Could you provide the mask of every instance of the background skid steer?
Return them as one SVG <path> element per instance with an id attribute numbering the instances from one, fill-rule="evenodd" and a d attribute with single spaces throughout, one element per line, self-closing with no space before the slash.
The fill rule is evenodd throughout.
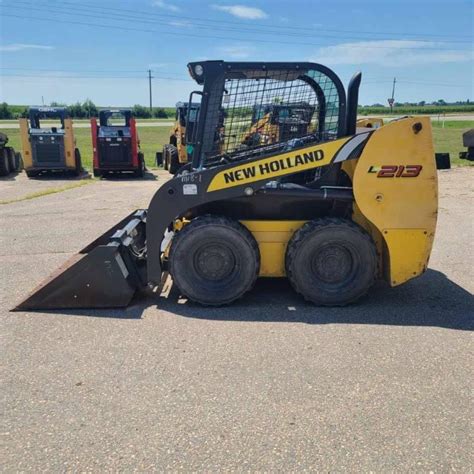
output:
<path id="1" fill-rule="evenodd" d="M 24 168 L 28 177 L 35 177 L 44 172 L 67 172 L 73 176 L 79 176 L 83 171 L 80 152 L 76 145 L 76 141 L 74 136 L 72 119 L 68 117 L 66 108 L 58 107 L 30 107 L 29 112 L 29 120 L 23 117 L 19 120 L 21 140 L 22 144 Z M 48 127 L 41 126 L 41 120 L 54 120 L 58 122 L 56 126 Z"/>
<path id="2" fill-rule="evenodd" d="M 130 216 L 87 247 L 67 270 L 49 280 L 16 309 L 125 306 L 136 291 L 146 286 L 158 288 L 168 271 L 181 293 L 194 301 L 207 305 L 227 304 L 243 296 L 259 277 L 287 277 L 294 288 L 306 299 L 320 305 L 344 305 L 355 301 L 367 292 L 376 279 L 385 279 L 390 286 L 397 286 L 426 271 L 434 236 L 437 211 L 437 174 L 429 118 L 407 117 L 377 128 L 356 130 L 358 93 L 361 75 L 354 75 L 346 94 L 339 78 L 328 68 L 314 63 L 229 63 L 221 61 L 190 63 L 188 67 L 194 80 L 203 87 L 199 119 L 186 141 L 193 160 L 187 172 L 177 175 L 157 190 L 147 210 Z M 286 139 L 268 144 L 255 143 L 242 149 L 242 134 L 252 126 L 253 106 L 277 101 L 280 105 L 303 101 L 318 111 L 315 126 Z"/>
<path id="3" fill-rule="evenodd" d="M 186 143 L 186 135 L 192 135 L 194 126 L 197 120 L 199 112 L 200 103 L 189 103 L 178 102 L 176 105 L 176 115 L 175 122 L 170 132 L 169 143 L 164 145 L 161 157 L 164 169 L 174 175 L 180 168 L 188 163 L 188 153 Z"/>

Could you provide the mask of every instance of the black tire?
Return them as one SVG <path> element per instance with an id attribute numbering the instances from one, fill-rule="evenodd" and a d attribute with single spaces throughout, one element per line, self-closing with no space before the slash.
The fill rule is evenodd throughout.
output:
<path id="1" fill-rule="evenodd" d="M 172 241 L 169 257 L 169 269 L 174 282 L 184 296 L 195 302 L 209 306 L 218 306 L 228 304 L 241 297 L 252 288 L 258 276 L 260 265 L 260 255 L 257 243 L 251 233 L 239 222 L 223 217 L 205 215 L 196 218 L 175 235 Z"/>
<path id="2" fill-rule="evenodd" d="M 20 152 L 16 152 L 15 155 L 15 171 L 19 172 L 23 170 L 24 169 L 24 165 L 21 153 Z"/>
<path id="3" fill-rule="evenodd" d="M 75 177 L 76 175 L 76 177 L 81 175 L 83 171 L 81 157 L 80 152 L 78 148 L 75 148 L 75 168 L 73 172 L 72 172 Z"/>
<path id="4" fill-rule="evenodd" d="M 366 293 L 374 283 L 377 275 L 377 254 L 375 244 L 369 235 L 360 227 L 348 220 L 332 218 L 324 218 L 308 222 L 295 232 L 288 245 L 286 255 L 286 273 L 294 289 L 307 300 L 321 306 L 341 306 L 354 302 Z"/>
<path id="5" fill-rule="evenodd" d="M 134 172 L 134 176 L 140 178 L 141 178 L 144 176 L 146 168 L 145 167 L 144 155 L 141 153 L 139 153 L 138 156 L 138 169 Z"/>
<path id="6" fill-rule="evenodd" d="M 101 171 L 97 169 L 93 169 L 93 173 L 94 177 L 100 178 L 102 177 L 102 173 Z"/>
<path id="7" fill-rule="evenodd" d="M 0 176 L 7 176 L 10 172 L 10 166 L 9 153 L 6 147 L 2 149 L 0 149 Z"/>
<path id="8" fill-rule="evenodd" d="M 182 165 L 179 161 L 179 156 L 178 151 L 176 147 L 170 144 L 169 149 L 169 170 L 170 174 L 175 175 L 178 171 Z"/>
<path id="9" fill-rule="evenodd" d="M 10 147 L 6 147 L 5 150 L 6 150 L 8 155 L 9 165 L 10 172 L 15 172 L 16 170 L 15 153 L 14 149 Z"/>
<path id="10" fill-rule="evenodd" d="M 166 143 L 163 147 L 162 158 L 163 162 L 163 166 L 164 170 L 168 170 L 169 168 L 169 162 L 168 151 L 169 145 L 167 144 Z"/>
<path id="11" fill-rule="evenodd" d="M 163 153 L 161 152 L 156 152 L 155 157 L 156 166 L 159 167 L 163 165 Z"/>

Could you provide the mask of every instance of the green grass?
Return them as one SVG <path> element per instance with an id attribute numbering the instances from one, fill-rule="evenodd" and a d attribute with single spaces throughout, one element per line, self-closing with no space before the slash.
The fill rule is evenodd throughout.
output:
<path id="1" fill-rule="evenodd" d="M 464 151 L 462 144 L 462 134 L 469 129 L 474 127 L 474 121 L 448 121 L 444 122 L 444 128 L 441 122 L 433 121 L 433 132 L 435 148 L 436 152 L 449 152 L 451 157 L 451 161 L 453 165 L 473 165 L 473 163 L 465 160 L 460 160 L 458 156 L 460 151 Z M 144 153 L 147 167 L 151 168 L 155 167 L 155 155 L 156 151 L 161 151 L 162 147 L 167 141 L 169 137 L 169 127 L 142 126 L 138 130 L 142 150 Z M 75 131 L 76 140 L 82 156 L 83 166 L 90 171 L 92 167 L 92 149 L 90 131 L 88 128 L 77 128 Z M 9 145 L 19 150 L 21 149 L 19 131 L 18 129 L 6 129 L 2 130 L 0 125 L 0 130 L 7 134 L 9 138 Z"/>
<path id="2" fill-rule="evenodd" d="M 0 200 L 0 205 L 8 204 L 21 201 L 29 200 L 48 195 L 58 193 L 79 187 L 89 184 L 93 181 L 91 180 L 83 180 L 78 182 L 73 183 L 59 187 L 53 188 L 49 188 L 42 191 L 35 192 L 22 197 L 13 199 L 5 200 Z"/>
<path id="3" fill-rule="evenodd" d="M 456 129 L 469 129 L 474 127 L 474 120 L 452 121 L 445 121 L 443 124 L 443 121 L 433 120 L 432 123 L 433 128 Z"/>
<path id="4" fill-rule="evenodd" d="M 433 114 L 435 115 L 440 114 L 448 114 L 452 113 L 461 114 L 474 112 L 474 104 L 459 105 L 427 105 L 423 106 L 411 105 L 399 105 L 394 107 L 392 113 L 395 115 L 407 115 L 418 114 L 424 115 Z M 366 106 L 358 106 L 358 114 L 363 115 L 379 114 L 386 115 L 391 113 L 389 107 Z"/>

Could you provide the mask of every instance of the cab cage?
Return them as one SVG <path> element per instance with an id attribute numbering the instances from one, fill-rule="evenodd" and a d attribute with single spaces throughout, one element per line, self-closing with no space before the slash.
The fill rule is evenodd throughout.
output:
<path id="1" fill-rule="evenodd" d="M 99 122 L 100 126 L 108 127 L 112 126 L 125 127 L 130 127 L 130 120 L 132 117 L 132 111 L 128 109 L 121 109 L 119 110 L 103 110 L 99 111 Z M 113 125 L 109 124 L 109 119 L 112 117 L 124 117 L 124 124 L 120 125 Z"/>
<path id="2" fill-rule="evenodd" d="M 44 119 L 59 119 L 61 123 L 61 129 L 64 129 L 64 119 L 68 117 L 67 111 L 65 108 L 49 107 L 29 107 L 29 116 L 30 128 L 35 129 L 40 129 L 41 125 L 40 121 Z"/>
<path id="3" fill-rule="evenodd" d="M 176 102 L 176 120 L 178 120 L 182 126 L 186 126 L 186 123 L 195 122 L 197 113 L 198 113 L 200 107 L 200 103 L 196 102 L 189 103 L 181 102 Z"/>
<path id="4" fill-rule="evenodd" d="M 188 143 L 192 145 L 192 165 L 195 170 L 222 157 L 231 159 L 243 151 L 254 154 L 262 147 L 262 141 L 275 146 L 271 137 L 265 137 L 256 145 L 242 147 L 242 135 L 251 127 L 255 108 L 271 104 L 290 107 L 305 103 L 312 114 L 309 126 L 301 128 L 287 120 L 286 127 L 292 130 L 291 138 L 298 138 L 311 135 L 314 141 L 326 141 L 335 139 L 346 135 L 347 122 L 346 115 L 346 96 L 342 83 L 336 74 L 325 66 L 313 63 L 253 62 L 225 62 L 220 60 L 188 63 L 188 69 L 193 79 L 203 87 L 199 120 L 192 136 L 188 137 Z M 288 137 L 288 133 L 281 135 Z"/>

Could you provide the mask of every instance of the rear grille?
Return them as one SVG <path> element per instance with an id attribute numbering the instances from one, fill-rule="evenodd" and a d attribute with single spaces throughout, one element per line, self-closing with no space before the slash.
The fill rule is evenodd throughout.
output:
<path id="1" fill-rule="evenodd" d="M 61 161 L 61 157 L 60 148 L 59 144 L 36 144 L 36 161 L 39 163 L 58 163 Z"/>
<path id="2" fill-rule="evenodd" d="M 104 165 L 110 165 L 129 164 L 131 161 L 131 147 L 127 144 L 122 144 L 119 146 L 111 146 L 108 144 L 100 144 L 100 149 L 99 153 L 100 157 L 100 163 Z"/>

